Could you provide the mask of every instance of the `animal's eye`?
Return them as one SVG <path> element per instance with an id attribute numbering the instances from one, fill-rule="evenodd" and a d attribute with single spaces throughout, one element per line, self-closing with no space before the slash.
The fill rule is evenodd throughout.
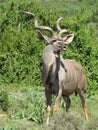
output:
<path id="1" fill-rule="evenodd" d="M 52 42 L 56 42 L 58 40 L 54 39 L 53 38 Z"/>

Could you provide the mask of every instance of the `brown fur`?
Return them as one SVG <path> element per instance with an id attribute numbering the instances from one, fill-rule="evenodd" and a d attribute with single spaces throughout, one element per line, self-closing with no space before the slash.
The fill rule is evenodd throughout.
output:
<path id="1" fill-rule="evenodd" d="M 60 52 L 67 49 L 68 44 L 72 42 L 74 37 L 74 34 L 70 34 L 62 38 L 62 34 L 64 34 L 68 31 L 65 29 L 61 29 L 59 24 L 62 18 L 63 17 L 58 18 L 56 25 L 59 32 L 58 34 L 54 32 L 55 31 L 51 28 L 46 26 L 39 26 L 38 21 L 34 14 L 30 12 L 24 11 L 21 12 L 32 16 L 34 19 L 34 25 L 37 30 L 38 36 L 39 39 L 47 42 L 47 44 L 43 51 L 42 62 L 43 66 L 42 75 L 42 80 L 43 84 L 45 87 L 45 93 L 47 102 L 46 119 L 46 123 L 48 126 L 49 122 L 49 116 L 52 100 L 52 95 L 53 93 L 56 94 L 56 98 L 54 106 L 54 112 L 58 111 L 60 100 L 62 96 L 66 102 L 66 111 L 68 111 L 70 107 L 71 101 L 69 97 L 72 93 L 78 94 L 80 97 L 85 116 L 88 121 L 87 111 L 85 103 L 86 93 L 86 77 L 83 69 L 81 65 L 75 61 L 71 60 L 64 60 L 62 56 L 61 57 Z M 50 32 L 52 36 L 51 37 L 45 36 L 47 35 L 42 34 L 41 30 L 45 30 Z"/>

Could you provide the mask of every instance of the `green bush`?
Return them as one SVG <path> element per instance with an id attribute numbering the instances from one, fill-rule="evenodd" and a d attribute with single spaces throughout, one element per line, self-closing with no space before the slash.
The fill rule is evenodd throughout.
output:
<path id="1" fill-rule="evenodd" d="M 1 90 L 0 93 L 0 107 L 1 107 L 3 111 L 7 111 L 9 107 L 8 92 L 4 90 Z"/>
<path id="2" fill-rule="evenodd" d="M 42 64 L 41 59 L 42 51 L 45 45 L 45 43 L 43 43 L 38 40 L 36 32 L 34 28 L 34 24 L 33 20 L 31 16 L 20 13 L 21 10 L 25 10 L 33 12 L 35 14 L 39 21 L 40 25 L 44 25 L 49 26 L 56 30 L 56 26 L 55 22 L 59 16 L 63 16 L 64 18 L 61 22 L 61 27 L 63 28 L 67 28 L 69 33 L 74 33 L 75 37 L 73 42 L 69 47 L 68 51 L 63 53 L 63 56 L 66 58 L 74 59 L 81 63 L 83 66 L 86 72 L 88 83 L 88 97 L 92 95 L 93 94 L 97 94 L 98 92 L 97 90 L 98 86 L 98 43 L 97 45 L 98 40 L 97 35 L 98 37 L 97 23 L 98 5 L 98 1 L 92 2 L 92 0 L 88 1 L 84 0 L 77 0 L 73 1 L 73 0 L 68 1 L 58 0 L 56 2 L 52 0 L 42 0 L 32 1 L 30 0 L 26 1 L 12 0 L 10 1 L 0 2 L 0 12 L 1 16 L 0 23 L 0 75 L 0 84 L 6 84 L 10 85 L 11 84 L 24 84 L 29 86 L 33 85 L 33 88 L 37 86 L 42 86 L 41 79 L 41 66 Z"/>

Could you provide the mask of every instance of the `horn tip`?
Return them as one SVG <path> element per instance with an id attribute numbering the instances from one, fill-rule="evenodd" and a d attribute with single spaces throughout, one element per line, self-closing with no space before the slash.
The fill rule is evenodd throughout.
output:
<path id="1" fill-rule="evenodd" d="M 60 15 L 59 20 L 63 19 L 62 15 L 61 17 Z"/>

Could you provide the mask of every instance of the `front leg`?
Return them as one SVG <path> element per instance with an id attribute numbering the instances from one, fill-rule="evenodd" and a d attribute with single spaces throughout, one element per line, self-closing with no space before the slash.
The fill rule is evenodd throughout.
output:
<path id="1" fill-rule="evenodd" d="M 46 125 L 49 125 L 49 117 L 51 108 L 52 98 L 52 93 L 50 88 L 48 87 L 46 87 L 45 90 L 46 100 L 47 104 L 46 113 Z"/>
<path id="2" fill-rule="evenodd" d="M 62 88 L 60 88 L 57 96 L 55 101 L 54 108 L 54 112 L 58 111 L 59 107 L 60 101 L 62 94 Z"/>

